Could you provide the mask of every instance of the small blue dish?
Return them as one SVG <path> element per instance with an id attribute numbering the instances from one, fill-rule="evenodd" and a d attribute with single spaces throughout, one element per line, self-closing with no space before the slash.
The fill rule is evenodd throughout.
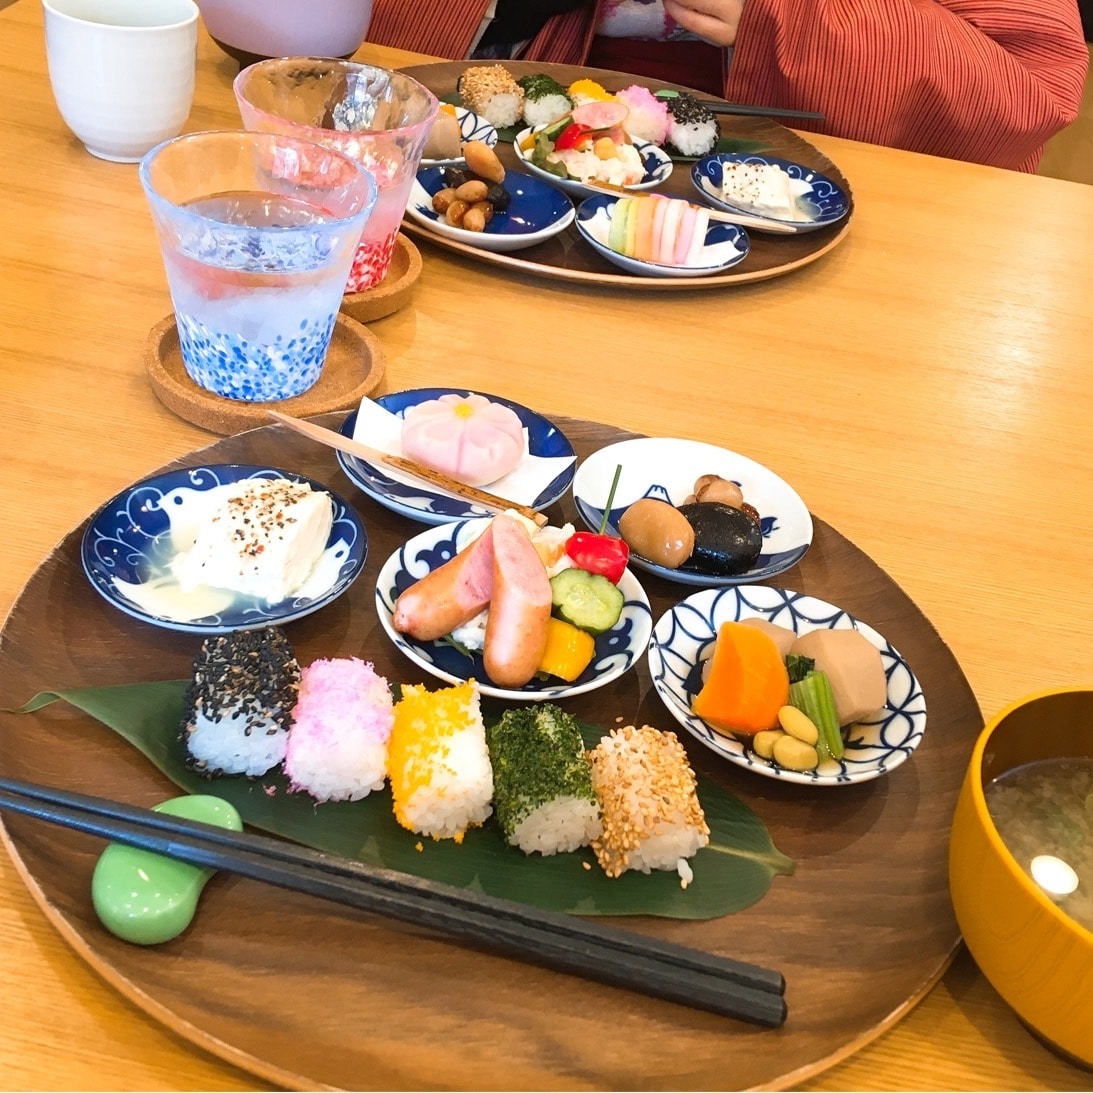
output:
<path id="1" fill-rule="evenodd" d="M 673 172 L 674 164 L 671 158 L 664 150 L 649 142 L 632 138 L 632 145 L 640 157 L 646 172 L 640 181 L 623 187 L 628 191 L 640 192 L 656 188 L 666 182 Z M 562 177 L 546 170 L 533 163 L 529 153 L 522 149 L 521 144 L 533 131 L 527 127 L 514 138 L 513 146 L 517 157 L 526 169 L 554 185 L 577 197 L 597 194 L 596 189 L 576 179 Z"/>
<path id="2" fill-rule="evenodd" d="M 278 625 L 309 615 L 342 595 L 362 572 L 367 554 L 367 535 L 361 518 L 345 501 L 322 484 L 304 476 L 269 467 L 222 464 L 182 469 L 148 478 L 119 493 L 92 516 L 81 543 L 81 564 L 93 588 L 116 608 L 137 619 L 168 630 L 209 635 Z M 170 563 L 178 551 L 186 549 L 193 543 L 193 521 L 200 510 L 200 495 L 217 487 L 251 478 L 284 479 L 309 484 L 314 490 L 327 492 L 333 500 L 334 518 L 327 545 L 300 595 L 273 605 L 250 597 L 225 595 L 226 605 L 202 617 L 180 619 L 174 612 L 155 609 L 172 601 Z M 154 595 L 141 595 L 141 586 L 157 589 Z"/>
<path id="3" fill-rule="evenodd" d="M 836 223 L 846 217 L 850 209 L 850 199 L 837 183 L 821 173 L 796 162 L 778 158 L 742 153 L 720 153 L 700 159 L 691 167 L 691 181 L 696 190 L 713 206 L 728 212 L 743 214 L 800 232 L 812 231 Z M 796 218 L 776 217 L 754 209 L 748 205 L 732 201 L 730 197 L 722 192 L 723 166 L 732 163 L 740 163 L 776 166 L 785 171 L 789 178 L 809 187 L 798 199 L 800 216 Z"/>
<path id="4" fill-rule="evenodd" d="M 377 397 L 374 401 L 388 411 L 401 417 L 412 407 L 448 394 L 466 396 L 477 393 L 514 411 L 527 430 L 529 455 L 570 460 L 567 467 L 534 497 L 513 496 L 508 499 L 541 511 L 561 498 L 571 486 L 575 471 L 575 453 L 566 436 L 546 418 L 522 405 L 492 394 L 447 388 L 428 388 L 398 392 Z M 485 516 L 486 511 L 464 499 L 430 489 L 426 483 L 406 483 L 393 479 L 386 469 L 339 451 L 335 454 L 346 476 L 360 489 L 386 508 L 423 523 L 439 524 Z M 343 436 L 353 438 L 357 415 L 355 410 L 346 418 L 340 430 Z"/>
<path id="5" fill-rule="evenodd" d="M 498 134 L 494 126 L 487 120 L 465 107 L 455 107 L 455 114 L 460 130 L 460 142 L 464 144 L 471 141 L 481 142 L 493 148 L 498 142 Z M 466 159 L 461 155 L 453 158 L 422 158 L 420 167 L 446 166 L 464 163 Z"/>
<path id="6" fill-rule="evenodd" d="M 926 726 L 926 702 L 920 683 L 901 654 L 878 632 L 827 601 L 786 589 L 757 585 L 698 591 L 674 606 L 655 623 L 647 661 L 655 689 L 674 718 L 701 743 L 730 762 L 761 775 L 801 784 L 831 787 L 865 782 L 890 773 L 908 759 L 921 742 Z M 849 728 L 842 760 L 828 759 L 813 770 L 795 772 L 757 754 L 746 737 L 737 737 L 718 732 L 690 710 L 702 683 L 703 662 L 711 655 L 721 624 L 759 617 L 801 635 L 816 629 L 856 629 L 879 650 L 887 682 L 886 706 Z"/>
<path id="7" fill-rule="evenodd" d="M 712 473 L 738 484 L 746 501 L 759 511 L 763 540 L 762 552 L 749 571 L 733 576 L 715 575 L 684 567 L 670 569 L 631 553 L 630 565 L 673 582 L 707 588 L 754 583 L 778 575 L 800 562 L 812 543 L 814 528 L 808 508 L 793 488 L 768 468 L 745 456 L 717 446 L 680 438 L 634 438 L 603 447 L 582 461 L 574 477 L 573 494 L 578 513 L 590 530 L 599 528 L 617 467 L 622 467 L 606 526 L 615 534 L 625 509 L 641 498 L 653 498 L 676 506 L 684 502 L 700 476 Z"/>
<path id="8" fill-rule="evenodd" d="M 594 658 L 584 673 L 571 684 L 554 677 L 543 679 L 537 676 L 519 690 L 491 685 L 480 653 L 469 655 L 447 641 L 421 642 L 393 629 L 394 603 L 403 590 L 449 561 L 470 538 L 480 521 L 464 521 L 426 529 L 394 552 L 384 564 L 377 579 L 375 601 L 379 621 L 396 647 L 421 669 L 452 684 L 475 678 L 483 695 L 517 701 L 556 701 L 598 689 L 630 670 L 646 652 L 652 628 L 652 615 L 648 599 L 637 577 L 627 568 L 618 584 L 625 600 L 621 618 L 611 630 L 596 637 Z"/>
<path id="9" fill-rule="evenodd" d="M 569 197 L 556 188 L 532 176 L 510 171 L 506 176 L 504 184 L 511 200 L 504 212 L 495 212 L 483 232 L 477 232 L 449 225 L 442 214 L 437 213 L 432 206 L 432 197 L 446 186 L 443 167 L 429 167 L 419 171 L 410 193 L 406 213 L 414 221 L 437 234 L 475 248 L 495 252 L 511 252 L 536 245 L 565 230 L 574 219 L 575 210 Z"/>
<path id="10" fill-rule="evenodd" d="M 656 263 L 626 256 L 608 246 L 606 240 L 614 210 L 621 198 L 609 195 L 598 194 L 581 202 L 578 211 L 576 225 L 582 237 L 605 258 L 626 271 L 637 275 L 653 277 L 700 277 L 722 272 L 742 262 L 749 254 L 750 244 L 747 233 L 737 225 L 711 221 L 706 231 L 705 244 L 696 265 L 679 266 Z"/>

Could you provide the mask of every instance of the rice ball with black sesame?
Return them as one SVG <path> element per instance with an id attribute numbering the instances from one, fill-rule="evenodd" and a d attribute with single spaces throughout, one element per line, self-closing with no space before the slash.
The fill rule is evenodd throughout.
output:
<path id="1" fill-rule="evenodd" d="M 187 752 L 188 766 L 206 776 L 231 775 L 260 776 L 281 763 L 285 755 L 292 710 L 296 700 L 301 671 L 293 649 L 284 632 L 275 627 L 242 631 L 206 638 L 194 660 L 192 676 L 186 689 L 180 735 Z"/>

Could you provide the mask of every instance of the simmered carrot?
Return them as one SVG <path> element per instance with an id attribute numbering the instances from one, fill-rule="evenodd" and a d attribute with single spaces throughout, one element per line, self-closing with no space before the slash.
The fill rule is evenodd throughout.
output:
<path id="1" fill-rule="evenodd" d="M 774 639 L 758 628 L 728 621 L 720 627 L 706 681 L 693 703 L 693 712 L 717 730 L 749 736 L 777 725 L 779 709 L 788 703 L 789 683 L 787 670 Z"/>

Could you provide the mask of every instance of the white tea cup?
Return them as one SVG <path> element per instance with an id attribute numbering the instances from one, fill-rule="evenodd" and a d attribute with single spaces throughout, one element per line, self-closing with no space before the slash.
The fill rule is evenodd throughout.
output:
<path id="1" fill-rule="evenodd" d="M 155 145 L 180 133 L 192 108 L 195 80 L 198 9 L 193 0 L 43 0 L 48 70 L 55 100 L 65 123 L 95 157 L 114 161 L 136 162 Z"/>

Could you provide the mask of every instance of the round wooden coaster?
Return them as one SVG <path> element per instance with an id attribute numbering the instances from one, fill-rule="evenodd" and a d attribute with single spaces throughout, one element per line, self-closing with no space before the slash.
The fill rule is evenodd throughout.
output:
<path id="1" fill-rule="evenodd" d="M 172 313 L 149 331 L 145 353 L 145 363 L 154 393 L 165 406 L 180 417 L 212 432 L 228 435 L 270 423 L 267 410 L 274 409 L 299 418 L 353 407 L 378 387 L 385 373 L 385 355 L 379 339 L 358 322 L 344 313 L 338 315 L 324 367 L 316 384 L 299 396 L 275 402 L 248 402 L 223 398 L 198 386 L 187 373 L 183 363 L 176 321 Z"/>
<path id="2" fill-rule="evenodd" d="M 387 316 L 406 306 L 411 300 L 422 269 L 422 261 L 419 249 L 401 232 L 397 237 L 388 273 L 380 284 L 370 290 L 344 295 L 340 311 L 361 323 L 372 322 Z"/>

